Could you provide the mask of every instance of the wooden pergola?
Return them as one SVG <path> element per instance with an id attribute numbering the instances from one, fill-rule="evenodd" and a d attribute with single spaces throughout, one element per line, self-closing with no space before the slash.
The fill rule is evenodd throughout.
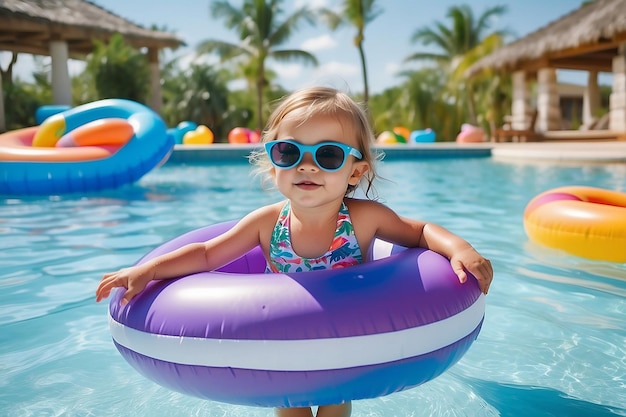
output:
<path id="1" fill-rule="evenodd" d="M 557 80 L 557 69 L 587 71 L 587 83 L 583 99 L 583 129 L 594 124 L 600 104 L 600 95 L 598 83 L 598 73 L 613 73 L 613 80 L 607 130 L 600 132 L 587 131 L 586 135 L 610 138 L 626 136 L 626 0 L 595 0 L 582 6 L 532 33 L 499 49 L 490 55 L 485 57 L 468 69 L 467 75 L 471 77 L 486 70 L 493 70 L 512 74 L 513 90 L 511 117 L 511 129 L 527 129 L 531 115 L 536 114 L 535 130 L 545 137 L 557 139 L 579 136 L 583 138 L 585 134 L 574 131 L 561 132 L 561 118 Z M 531 93 L 530 81 L 537 82 L 536 93 Z"/>
<path id="2" fill-rule="evenodd" d="M 159 66 L 159 50 L 166 48 L 176 49 L 185 43 L 171 33 L 143 28 L 88 1 L 80 0 L 0 0 L 0 51 L 38 55 L 51 56 L 52 87 L 54 104 L 64 104 L 71 105 L 71 85 L 67 62 L 69 58 L 83 60 L 94 48 L 94 39 L 107 43 L 113 35 L 120 33 L 132 47 L 146 50 L 151 72 L 150 106 L 158 112 L 162 103 Z M 0 131 L 5 130 L 4 107 L 0 82 Z"/>

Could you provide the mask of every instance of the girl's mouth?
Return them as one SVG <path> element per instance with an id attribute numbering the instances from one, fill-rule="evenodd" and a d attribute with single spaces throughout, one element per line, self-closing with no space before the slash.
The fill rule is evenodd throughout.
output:
<path id="1" fill-rule="evenodd" d="M 298 188 L 305 189 L 305 190 L 318 188 L 320 185 L 314 182 L 310 181 L 301 181 L 295 184 Z"/>

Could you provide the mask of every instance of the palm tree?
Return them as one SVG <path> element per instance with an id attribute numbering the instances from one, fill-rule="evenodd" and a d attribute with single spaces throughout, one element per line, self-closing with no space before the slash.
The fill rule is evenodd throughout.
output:
<path id="1" fill-rule="evenodd" d="M 458 91 L 467 90 L 468 107 L 471 119 L 474 124 L 482 124 L 486 128 L 493 133 L 495 126 L 501 123 L 503 118 L 502 108 L 510 108 L 510 74 L 501 74 L 491 69 L 485 69 L 479 74 L 471 78 L 466 77 L 466 71 L 475 63 L 482 58 L 492 53 L 504 44 L 504 39 L 499 34 L 495 33 L 488 36 L 478 45 L 466 53 L 450 75 L 450 85 Z M 476 116 L 476 108 L 480 108 L 484 117 L 481 123 Z"/>
<path id="2" fill-rule="evenodd" d="M 504 14 L 507 10 L 507 6 L 496 6 L 489 8 L 476 19 L 470 6 L 466 5 L 452 6 L 448 11 L 447 16 L 453 20 L 451 29 L 440 22 L 435 22 L 435 28 L 426 27 L 417 29 L 412 36 L 411 41 L 420 43 L 425 46 L 433 45 L 440 50 L 437 52 L 417 52 L 407 57 L 404 61 L 425 60 L 432 60 L 453 70 L 460 59 L 469 51 L 481 43 L 488 34 L 490 18 Z M 504 37 L 506 31 L 494 31 Z"/>
<path id="3" fill-rule="evenodd" d="M 503 14 L 507 11 L 506 6 L 495 6 L 487 9 L 476 19 L 470 6 L 466 5 L 452 6 L 448 11 L 447 15 L 452 21 L 451 28 L 440 22 L 435 22 L 435 28 L 427 27 L 417 29 L 412 36 L 412 41 L 420 43 L 425 46 L 435 46 L 435 52 L 417 52 L 405 58 L 405 62 L 421 60 L 433 61 L 440 66 L 449 77 L 452 82 L 453 91 L 464 93 L 468 102 L 468 108 L 472 122 L 476 123 L 476 115 L 471 83 L 464 83 L 461 78 L 456 78 L 452 76 L 460 65 L 464 62 L 466 54 L 475 49 L 482 50 L 490 49 L 478 47 L 485 41 L 494 45 L 496 39 L 502 39 L 509 33 L 505 31 L 495 31 L 490 34 L 486 32 L 490 29 L 490 19 Z"/>
<path id="4" fill-rule="evenodd" d="M 221 57 L 222 61 L 235 61 L 249 68 L 256 68 L 255 86 L 257 99 L 258 126 L 261 130 L 264 124 L 263 109 L 264 89 L 267 85 L 266 72 L 266 58 L 272 58 L 278 61 L 284 61 L 298 59 L 307 64 L 317 65 L 317 59 L 308 52 L 296 49 L 279 49 L 287 41 L 302 20 L 312 23 L 314 16 L 312 12 L 305 8 L 299 8 L 283 20 L 279 20 L 284 11 L 282 7 L 283 0 L 244 0 L 241 8 L 236 8 L 227 1 L 219 0 L 211 4 L 211 15 L 217 19 L 223 19 L 227 28 L 237 31 L 240 40 L 237 44 L 219 40 L 205 40 L 198 45 L 197 51 L 199 55 L 215 52 Z"/>
<path id="5" fill-rule="evenodd" d="M 363 100 L 367 106 L 369 99 L 369 92 L 367 70 L 365 55 L 363 44 L 365 38 L 364 34 L 366 25 L 371 22 L 382 13 L 383 10 L 375 7 L 375 0 L 343 0 L 341 14 L 337 14 L 327 9 L 323 9 L 321 12 L 328 22 L 332 30 L 344 24 L 351 24 L 356 28 L 357 32 L 353 40 L 354 46 L 358 49 L 361 62 L 364 90 L 364 96 Z"/>

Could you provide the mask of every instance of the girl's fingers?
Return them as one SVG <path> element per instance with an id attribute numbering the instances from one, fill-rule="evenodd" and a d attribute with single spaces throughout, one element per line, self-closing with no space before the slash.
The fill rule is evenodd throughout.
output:
<path id="1" fill-rule="evenodd" d="M 493 271 L 491 263 L 488 259 L 485 259 L 481 262 L 472 263 L 470 267 L 466 268 L 462 262 L 458 260 L 451 261 L 452 268 L 458 277 L 461 283 L 465 283 L 467 280 L 467 274 L 466 269 L 475 277 L 479 285 L 480 290 L 485 294 L 487 294 L 493 277 Z"/>
<path id="2" fill-rule="evenodd" d="M 465 283 L 467 280 L 467 274 L 465 270 L 462 265 L 459 262 L 457 265 L 453 266 L 453 269 L 457 276 L 458 276 L 459 280 L 461 283 Z"/>
<path id="3" fill-rule="evenodd" d="M 115 272 L 113 273 L 108 273 L 104 275 L 96 290 L 96 301 L 98 302 L 105 298 L 109 296 L 112 289 L 118 287 L 123 287 L 127 288 L 127 280 L 119 277 L 119 272 Z"/>
<path id="4" fill-rule="evenodd" d="M 484 294 L 487 294 L 493 278 L 493 269 L 490 261 L 486 259 L 484 260 L 487 261 L 480 265 L 479 285 Z"/>
<path id="5" fill-rule="evenodd" d="M 134 296 L 143 290 L 143 288 L 139 288 L 133 285 L 127 286 L 127 290 L 121 300 L 121 305 L 123 306 L 125 305 L 134 298 Z"/>

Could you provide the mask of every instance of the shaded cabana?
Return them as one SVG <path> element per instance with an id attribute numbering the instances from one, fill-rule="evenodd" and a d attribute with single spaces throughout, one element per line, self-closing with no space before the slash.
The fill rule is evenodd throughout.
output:
<path id="1" fill-rule="evenodd" d="M 107 43 L 114 34 L 118 33 L 122 35 L 127 43 L 136 48 L 146 50 L 150 68 L 151 78 L 149 105 L 156 111 L 160 111 L 162 100 L 159 67 L 159 51 L 164 48 L 177 48 L 185 43 L 171 33 L 146 29 L 130 22 L 90 2 L 81 0 L 0 0 L 0 51 L 51 56 L 52 88 L 54 104 L 64 104 L 71 105 L 71 85 L 67 62 L 69 58 L 82 60 L 94 50 L 94 39 Z M 2 99 L 0 93 L 0 131 L 4 123 L 4 115 Z"/>
<path id="2" fill-rule="evenodd" d="M 470 77 L 488 69 L 512 74 L 513 90 L 511 116 L 511 129 L 526 129 L 532 115 L 536 112 L 535 130 L 547 138 L 565 138 L 572 137 L 607 138 L 626 137 L 626 0 L 597 0 L 588 3 L 524 37 L 501 48 L 480 60 L 467 70 Z M 574 131 L 562 131 L 557 74 L 558 69 L 586 71 L 588 77 L 583 99 L 583 112 L 582 129 L 591 128 L 596 123 L 600 104 L 599 73 L 612 73 L 613 79 L 608 118 L 608 130 L 581 134 Z M 530 84 L 537 81 L 536 96 L 531 95 Z"/>

